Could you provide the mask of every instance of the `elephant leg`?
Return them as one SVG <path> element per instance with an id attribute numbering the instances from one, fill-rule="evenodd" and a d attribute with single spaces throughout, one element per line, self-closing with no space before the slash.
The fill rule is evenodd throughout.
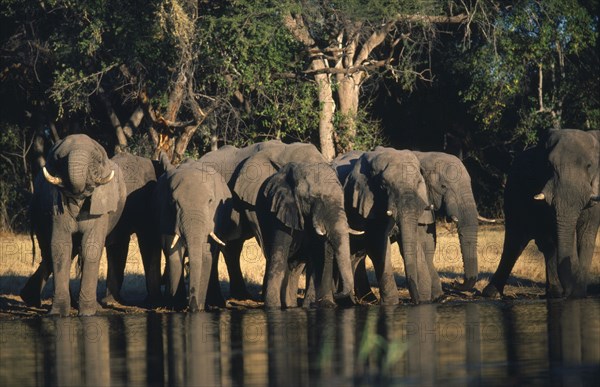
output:
<path id="1" fill-rule="evenodd" d="M 515 228 L 513 224 L 513 227 L 506 227 L 505 236 L 502 255 L 496 271 L 492 276 L 487 286 L 483 289 L 482 293 L 484 297 L 497 297 L 501 294 L 503 294 L 503 289 L 514 266 L 517 260 L 531 239 L 524 231 L 519 228 Z"/>
<path id="2" fill-rule="evenodd" d="M 282 305 L 282 291 L 282 287 L 287 268 L 289 250 L 291 243 L 291 236 L 281 230 L 274 230 L 274 236 L 273 240 L 278 242 L 268 244 L 267 251 L 267 270 L 265 275 L 266 279 L 265 300 L 265 307 L 270 308 L 280 308 Z"/>
<path id="3" fill-rule="evenodd" d="M 310 262 L 309 261 L 306 265 L 305 278 L 306 276 L 306 288 L 304 298 L 302 302 L 302 308 L 308 308 L 316 302 L 316 295 L 314 275 L 314 271 Z"/>
<path id="4" fill-rule="evenodd" d="M 242 274 L 240 265 L 241 259 L 241 253 L 244 245 L 244 241 L 240 239 L 240 240 L 231 241 L 227 242 L 227 246 L 222 247 L 222 250 L 229 276 L 230 282 L 230 297 L 234 299 L 243 300 L 248 300 L 253 298 L 248 291 Z"/>
<path id="5" fill-rule="evenodd" d="M 557 261 L 558 263 L 557 247 L 555 241 L 549 236 L 545 236 L 541 237 L 538 237 L 535 242 L 539 250 L 544 254 L 546 269 L 546 295 L 550 298 L 558 298 L 562 297 L 563 291 L 558 274 L 558 268 Z"/>
<path id="6" fill-rule="evenodd" d="M 581 298 L 586 297 L 587 293 L 588 276 L 590 269 L 594 252 L 596 238 L 600 225 L 600 204 L 589 209 L 585 209 L 577 225 L 577 244 L 579 263 L 579 271 L 576 273 L 574 290 L 571 296 L 573 298 Z"/>
<path id="7" fill-rule="evenodd" d="M 160 242 L 157 237 L 148 232 L 137 233 L 138 242 L 144 269 L 146 284 L 147 296 L 144 303 L 152 307 L 160 305 L 162 300 L 161 285 L 161 249 Z"/>
<path id="8" fill-rule="evenodd" d="M 367 274 L 365 256 L 364 258 L 359 259 L 356 265 L 354 273 L 355 279 L 355 293 L 358 300 L 362 303 L 373 303 L 377 301 L 377 299 L 370 286 Z"/>
<path id="9" fill-rule="evenodd" d="M 51 244 L 51 254 L 53 258 L 54 288 L 53 304 L 49 314 L 53 315 L 69 316 L 71 304 L 70 299 L 69 285 L 72 249 L 73 244 L 71 235 L 61 234 L 55 230 L 53 233 L 53 240 Z"/>
<path id="10" fill-rule="evenodd" d="M 225 308 L 226 304 L 225 300 L 222 294 L 219 278 L 218 271 L 219 248 L 212 242 L 210 245 L 212 261 L 211 261 L 209 282 L 208 283 L 208 296 L 206 302 L 207 306 L 211 306 L 221 308 Z"/>
<path id="11" fill-rule="evenodd" d="M 28 280 L 20 292 L 20 296 L 27 306 L 41 307 L 41 293 L 52 271 L 52 262 L 50 254 L 50 247 L 49 246 L 42 250 L 42 260 L 34 273 Z"/>
<path id="12" fill-rule="evenodd" d="M 379 285 L 381 302 L 382 305 L 397 305 L 399 302 L 399 295 L 394 276 L 393 268 L 391 262 L 391 248 L 389 239 L 387 234 L 383 234 L 381 240 L 369 247 L 368 254 L 372 260 Z"/>
<path id="13" fill-rule="evenodd" d="M 286 295 L 285 302 L 286 307 L 298 307 L 298 285 L 300 276 L 305 268 L 305 264 L 299 262 L 290 270 L 285 282 Z"/>
<path id="14" fill-rule="evenodd" d="M 419 225 L 418 228 L 420 244 L 422 250 L 424 254 L 426 264 L 431 282 L 431 300 L 438 300 L 443 294 L 440 277 L 434 265 L 434 257 L 436 245 L 435 236 L 435 224 L 428 225 Z"/>
<path id="15" fill-rule="evenodd" d="M 116 302 L 123 304 L 123 300 L 120 295 L 121 290 L 124 278 L 124 274 L 130 239 L 130 235 L 127 235 L 106 246 L 107 264 L 107 275 L 106 294 L 102 301 L 104 304 L 108 304 Z"/>
<path id="16" fill-rule="evenodd" d="M 312 252 L 311 256 L 315 288 L 317 305 L 321 307 L 335 307 L 336 305 L 333 294 L 333 261 L 334 263 L 333 252 L 325 250 L 330 248 L 324 245 L 323 248 Z"/>
<path id="17" fill-rule="evenodd" d="M 98 307 L 97 296 L 97 290 L 100 261 L 105 243 L 105 239 L 107 234 L 107 221 L 102 222 L 91 222 L 87 226 L 92 229 L 83 233 L 82 244 L 81 258 L 83 262 L 81 285 L 79 296 L 79 316 L 90 316 L 95 314 Z"/>

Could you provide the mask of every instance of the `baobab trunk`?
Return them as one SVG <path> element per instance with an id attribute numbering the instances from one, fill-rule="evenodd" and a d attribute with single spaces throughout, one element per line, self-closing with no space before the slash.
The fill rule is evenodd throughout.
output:
<path id="1" fill-rule="evenodd" d="M 338 84 L 338 92 L 339 110 L 341 115 L 340 126 L 336 140 L 336 149 L 338 153 L 344 153 L 353 149 L 354 141 L 356 134 L 356 120 L 358 109 L 360 86 L 360 74 L 359 73 L 348 76 L 344 74 L 338 74 L 337 78 Z"/>

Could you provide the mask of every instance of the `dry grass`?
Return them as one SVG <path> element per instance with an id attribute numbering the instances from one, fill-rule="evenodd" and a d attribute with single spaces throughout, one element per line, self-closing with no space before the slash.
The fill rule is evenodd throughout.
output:
<path id="1" fill-rule="evenodd" d="M 8 295 L 17 294 L 27 279 L 34 271 L 40 260 L 38 247 L 35 261 L 33 265 L 30 237 L 25 235 L 0 234 L 0 294 Z M 544 294 L 545 268 L 543 257 L 532 241 L 513 269 L 506 292 L 520 294 L 527 293 Z M 463 269 L 457 233 L 454 227 L 443 223 L 438 226 L 438 246 L 434 260 L 435 265 L 442 278 L 443 284 L 448 284 L 461 277 Z M 487 284 L 489 276 L 496 270 L 502 249 L 504 230 L 503 226 L 481 226 L 478 245 L 479 267 L 481 275 L 476 287 L 479 291 Z M 257 244 L 253 239 L 246 242 L 242 255 L 241 264 L 243 273 L 253 293 L 258 294 L 265 270 L 265 261 Z M 142 263 L 135 237 L 131 243 L 126 269 L 126 276 L 123 293 L 129 299 L 142 299 L 145 294 L 145 288 Z M 590 276 L 590 283 L 600 287 L 600 234 L 597 239 Z M 404 269 L 401 256 L 394 246 L 392 262 L 396 270 L 398 282 L 402 288 Z M 219 263 L 219 271 L 224 293 L 228 295 L 228 275 L 222 256 Z M 100 276 L 100 290 L 103 286 L 106 274 L 106 260 L 103 254 Z M 376 282 L 369 260 L 367 266 L 372 283 Z M 72 265 L 72 276 L 74 283 L 76 275 L 76 265 Z M 49 297 L 51 286 L 47 286 L 43 296 Z"/>

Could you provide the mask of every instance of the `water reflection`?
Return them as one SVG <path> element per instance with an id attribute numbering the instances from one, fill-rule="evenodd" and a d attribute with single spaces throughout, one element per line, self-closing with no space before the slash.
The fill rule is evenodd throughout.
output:
<path id="1" fill-rule="evenodd" d="M 578 301 L 550 301 L 463 303 L 457 304 L 312 310 L 294 309 L 279 311 L 254 310 L 188 314 L 113 315 L 82 318 L 42 318 L 31 320 L 0 320 L 0 385 L 30 384 L 91 385 L 127 384 L 132 385 L 228 385 L 259 384 L 284 385 L 397 383 L 420 385 L 447 383 L 474 385 L 484 384 L 551 383 L 570 385 L 589 385 L 600 376 L 600 299 L 589 299 Z"/>

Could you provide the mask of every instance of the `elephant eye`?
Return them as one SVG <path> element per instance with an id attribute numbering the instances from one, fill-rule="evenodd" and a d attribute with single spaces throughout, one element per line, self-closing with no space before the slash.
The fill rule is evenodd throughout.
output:
<path id="1" fill-rule="evenodd" d="M 445 184 L 441 184 L 441 188 L 443 189 L 447 189 L 447 186 Z"/>

